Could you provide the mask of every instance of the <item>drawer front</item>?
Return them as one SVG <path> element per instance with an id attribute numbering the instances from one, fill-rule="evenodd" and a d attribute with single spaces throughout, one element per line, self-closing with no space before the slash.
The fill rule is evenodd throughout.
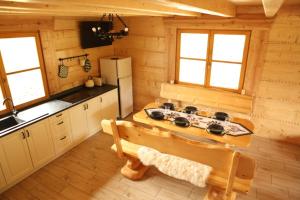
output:
<path id="1" fill-rule="evenodd" d="M 62 136 L 67 135 L 71 135 L 70 127 L 69 126 L 66 121 L 61 120 L 61 121 L 58 122 L 51 125 L 54 139 L 60 138 Z"/>
<path id="2" fill-rule="evenodd" d="M 68 119 L 68 112 L 66 111 L 62 112 L 61 112 L 54 115 L 49 118 L 51 119 L 49 119 L 51 124 L 53 124 L 58 123 L 67 119 Z"/>
<path id="3" fill-rule="evenodd" d="M 58 136 L 54 139 L 54 143 L 56 154 L 58 154 L 62 153 L 69 148 L 72 142 L 71 137 L 71 135 L 69 134 L 60 134 L 62 135 Z"/>
<path id="4" fill-rule="evenodd" d="M 62 115 L 54 119 L 51 124 L 52 133 L 54 142 L 55 150 L 56 154 L 59 154 L 64 152 L 72 143 L 72 138 L 70 123 L 68 116 L 64 115 Z"/>

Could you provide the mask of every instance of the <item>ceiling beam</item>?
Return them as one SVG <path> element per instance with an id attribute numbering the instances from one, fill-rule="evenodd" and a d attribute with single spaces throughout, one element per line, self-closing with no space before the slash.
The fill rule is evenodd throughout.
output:
<path id="1" fill-rule="evenodd" d="M 7 14 L 11 14 L 11 15 L 15 13 L 17 15 L 21 14 L 28 15 L 39 15 L 62 16 L 79 16 L 98 17 L 102 14 L 107 13 L 112 13 L 117 14 L 121 13 L 127 16 L 138 16 L 143 15 L 150 14 L 154 16 L 164 16 L 158 13 L 156 14 L 144 12 L 134 11 L 131 10 L 119 9 L 103 8 L 87 6 L 77 6 L 69 5 L 68 10 L 63 6 L 56 5 L 36 4 L 29 3 L 7 2 L 0 2 L 0 13 Z"/>
<path id="2" fill-rule="evenodd" d="M 262 0 L 263 5 L 266 17 L 271 17 L 275 16 L 275 15 L 278 11 L 284 2 L 284 0 Z"/>
<path id="3" fill-rule="evenodd" d="M 187 11 L 191 11 L 196 12 L 212 15 L 215 15 L 225 17 L 235 17 L 236 13 L 236 7 L 234 4 L 227 0 L 150 0 L 153 2 L 158 2 L 162 4 L 163 5 L 172 7 Z"/>
<path id="4" fill-rule="evenodd" d="M 35 9 L 20 9 L 4 8 L 0 6 L 0 15 L 17 15 L 36 16 L 46 16 L 65 17 L 99 17 L 99 12 L 95 13 L 96 12 L 90 12 L 74 11 L 66 13 L 67 12 L 60 12 L 57 10 L 49 9 L 45 10 Z M 140 16 L 140 14 L 131 12 L 126 12 L 126 16 Z"/>
<path id="5" fill-rule="evenodd" d="M 45 7 L 57 6 L 64 10 L 64 15 L 69 15 L 66 13 L 70 13 L 70 15 L 75 11 L 70 8 L 72 5 L 74 9 L 79 10 L 82 8 L 90 8 L 86 10 L 86 14 L 90 17 L 89 10 L 94 11 L 97 9 L 101 9 L 101 12 L 98 13 L 98 15 L 105 13 L 117 13 L 125 15 L 128 13 L 136 13 L 139 15 L 162 16 L 178 15 L 179 16 L 199 16 L 200 14 L 196 12 L 188 11 L 179 9 L 174 7 L 164 6 L 152 3 L 152 1 L 144 0 L 70 0 L 72 1 L 66 0 L 1 0 L 0 4 L 1 3 L 6 3 L 6 5 L 1 5 L 17 8 L 24 8 L 29 9 L 28 6 L 32 6 L 33 9 L 37 9 L 33 6 L 41 5 Z M 59 13 L 55 14 L 54 12 L 54 16 L 59 15 Z M 46 8 L 42 8 L 41 13 L 43 9 L 47 11 Z"/>

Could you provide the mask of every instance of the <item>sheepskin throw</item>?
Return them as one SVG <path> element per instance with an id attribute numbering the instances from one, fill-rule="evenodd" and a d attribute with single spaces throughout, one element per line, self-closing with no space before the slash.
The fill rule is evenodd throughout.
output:
<path id="1" fill-rule="evenodd" d="M 176 178 L 187 181 L 197 186 L 202 187 L 206 187 L 206 181 L 212 169 L 211 167 L 200 163 L 189 160 L 179 157 L 167 154 L 164 154 L 154 149 L 146 147 L 141 147 L 138 151 L 138 157 L 143 164 L 147 166 L 152 165 L 159 169 L 163 173 Z"/>

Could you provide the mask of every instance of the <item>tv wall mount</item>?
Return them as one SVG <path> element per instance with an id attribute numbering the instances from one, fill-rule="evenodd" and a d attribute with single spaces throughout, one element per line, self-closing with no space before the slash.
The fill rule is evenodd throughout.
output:
<path id="1" fill-rule="evenodd" d="M 128 31 L 129 31 L 128 27 L 118 14 L 113 14 L 109 13 L 111 14 L 103 14 L 101 18 L 100 19 L 99 24 L 98 26 L 94 26 L 91 28 L 93 33 L 101 40 L 110 40 L 111 42 L 115 40 L 116 39 L 120 39 L 128 35 Z M 114 30 L 114 18 L 116 18 L 121 22 L 122 26 L 123 26 L 121 30 L 119 31 L 118 32 Z"/>

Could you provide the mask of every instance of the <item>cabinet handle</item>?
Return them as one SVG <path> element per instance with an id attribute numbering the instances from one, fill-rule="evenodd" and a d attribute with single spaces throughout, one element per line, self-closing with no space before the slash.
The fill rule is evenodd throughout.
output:
<path id="1" fill-rule="evenodd" d="M 83 105 L 84 110 L 86 110 L 86 104 Z"/>
<path id="2" fill-rule="evenodd" d="M 30 137 L 30 132 L 27 130 L 26 129 L 27 137 Z"/>
<path id="3" fill-rule="evenodd" d="M 58 117 L 62 116 L 62 113 L 58 114 L 55 116 Z"/>
<path id="4" fill-rule="evenodd" d="M 59 139 L 62 140 L 66 139 L 66 136 L 63 137 Z"/>
<path id="5" fill-rule="evenodd" d="M 89 106 L 88 105 L 88 104 L 86 104 L 87 106 L 87 110 Z"/>
<path id="6" fill-rule="evenodd" d="M 62 120 L 61 122 L 60 122 L 56 125 L 60 125 L 64 123 Z"/>
<path id="7" fill-rule="evenodd" d="M 22 138 L 25 139 L 26 139 L 26 135 L 25 135 L 24 131 L 20 132 L 22 133 Z"/>
<path id="8" fill-rule="evenodd" d="M 100 102 L 102 102 L 102 97 L 100 97 Z"/>

